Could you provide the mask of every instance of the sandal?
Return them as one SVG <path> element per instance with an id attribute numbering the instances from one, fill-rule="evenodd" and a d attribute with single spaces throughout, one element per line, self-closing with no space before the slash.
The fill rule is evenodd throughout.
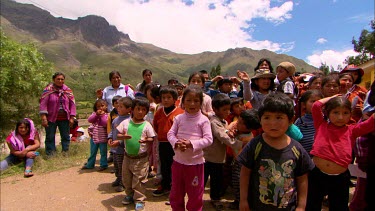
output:
<path id="1" fill-rule="evenodd" d="M 25 178 L 32 177 L 34 175 L 31 169 L 27 169 L 26 171 L 25 169 L 24 176 Z"/>

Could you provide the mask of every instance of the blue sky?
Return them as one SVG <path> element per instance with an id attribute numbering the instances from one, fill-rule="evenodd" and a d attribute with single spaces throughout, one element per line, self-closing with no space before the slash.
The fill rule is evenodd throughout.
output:
<path id="1" fill-rule="evenodd" d="M 363 29 L 370 30 L 370 22 L 374 17 L 374 0 L 302 0 L 294 1 L 272 0 L 202 0 L 196 1 L 186 0 L 55 0 L 16 0 L 19 2 L 33 4 L 51 12 L 53 16 L 73 19 L 92 14 L 104 17 L 111 25 L 115 25 L 120 31 L 128 34 L 133 41 L 152 44 L 179 53 L 193 54 L 208 51 L 216 52 L 238 47 L 247 47 L 257 50 L 264 49 L 293 56 L 303 60 L 317 67 L 324 63 L 335 68 L 343 62 L 347 56 L 355 55 L 351 41 L 353 36 L 357 39 Z"/>

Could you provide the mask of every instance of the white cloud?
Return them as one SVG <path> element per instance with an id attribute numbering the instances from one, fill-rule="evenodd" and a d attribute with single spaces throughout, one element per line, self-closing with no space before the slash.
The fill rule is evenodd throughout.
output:
<path id="1" fill-rule="evenodd" d="M 345 66 L 343 63 L 348 56 L 354 56 L 358 54 L 358 53 L 351 49 L 351 50 L 336 51 L 334 50 L 325 50 L 321 52 L 317 52 L 307 57 L 307 62 L 312 65 L 316 67 L 320 67 L 322 63 L 326 63 L 329 66 L 333 66 L 336 70 L 339 64 L 343 67 Z"/>
<path id="2" fill-rule="evenodd" d="M 251 36 L 252 30 L 255 26 L 251 25 L 251 20 L 255 18 L 261 18 L 275 24 L 280 24 L 292 18 L 291 13 L 293 9 L 293 1 L 279 2 L 277 6 L 271 6 L 271 0 L 254 0 L 248 1 L 238 0 L 234 0 L 229 3 L 224 0 L 199 0 L 190 5 L 178 0 L 152 0 L 148 1 L 126 0 L 113 0 L 109 1 L 95 0 L 86 1 L 74 0 L 56 0 L 52 1 L 48 0 L 16 0 L 25 3 L 33 3 L 43 8 L 48 10 L 54 15 L 73 19 L 91 14 L 99 15 L 107 19 L 110 24 L 114 25 L 122 32 L 129 34 L 130 38 L 136 42 L 151 43 L 157 46 L 179 53 L 199 53 L 205 51 L 223 51 L 229 48 L 244 47 L 248 47 L 256 50 L 267 49 L 279 53 L 285 53 L 294 48 L 294 43 L 278 43 L 268 40 L 256 40 Z M 209 5 L 214 5 L 214 9 L 210 9 Z M 244 33 L 243 28 L 250 29 Z"/>
<path id="3" fill-rule="evenodd" d="M 321 44 L 323 44 L 327 42 L 328 41 L 324 38 L 319 38 L 316 42 L 316 43 Z"/>

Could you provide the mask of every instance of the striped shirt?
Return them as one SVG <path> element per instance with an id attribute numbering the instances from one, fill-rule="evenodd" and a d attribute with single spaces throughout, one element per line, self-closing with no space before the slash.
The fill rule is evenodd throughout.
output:
<path id="1" fill-rule="evenodd" d="M 308 153 L 309 153 L 310 157 L 311 157 L 310 151 L 312 150 L 312 146 L 314 142 L 315 129 L 313 121 L 312 114 L 305 114 L 305 115 L 297 119 L 294 124 L 298 127 L 303 135 L 303 137 L 299 142 Z"/>

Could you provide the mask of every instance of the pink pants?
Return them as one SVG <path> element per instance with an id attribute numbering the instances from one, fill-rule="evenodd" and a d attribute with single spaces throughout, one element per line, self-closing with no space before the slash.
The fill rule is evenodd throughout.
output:
<path id="1" fill-rule="evenodd" d="M 186 205 L 186 209 L 189 211 L 202 211 L 203 207 L 204 180 L 204 164 L 192 165 L 186 165 L 173 161 L 172 168 L 172 185 L 170 195 L 170 200 L 171 206 L 173 211 L 185 211 L 185 204 L 184 198 L 187 193 L 188 196 L 188 201 Z"/>

